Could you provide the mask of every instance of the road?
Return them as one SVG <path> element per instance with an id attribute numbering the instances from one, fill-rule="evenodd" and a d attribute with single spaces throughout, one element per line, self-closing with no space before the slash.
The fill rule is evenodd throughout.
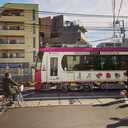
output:
<path id="1" fill-rule="evenodd" d="M 52 90 L 54 91 L 46 91 L 45 93 L 45 91 L 37 93 L 33 92 L 35 91 L 30 91 L 24 92 L 24 95 L 23 93 L 25 100 L 46 100 L 50 99 L 48 100 L 54 99 L 52 100 L 61 99 L 85 99 L 100 98 L 118 98 L 122 97 L 120 95 L 120 90 L 97 90 L 85 92 L 83 91 L 79 92 L 81 91 L 73 92 L 64 92 L 58 91 Z"/>
<path id="2" fill-rule="evenodd" d="M 85 105 L 73 106 L 75 105 L 65 106 L 58 106 L 38 107 L 34 108 L 32 107 L 28 108 L 24 108 L 10 109 L 6 112 L 1 115 L 0 116 L 0 124 L 1 128 L 128 128 L 128 106 L 123 108 L 119 107 L 122 104 L 113 104 L 115 105 L 105 106 L 99 106 Z M 120 126 L 125 126 L 123 127 Z"/>
<path id="3" fill-rule="evenodd" d="M 98 90 L 100 91 L 82 92 L 69 92 L 65 93 L 56 91 L 42 92 L 41 92 L 37 94 L 36 95 L 34 91 L 28 91 L 23 93 L 23 94 L 25 98 L 24 106 L 20 107 L 12 107 L 8 108 L 6 112 L 2 112 L 0 115 L 0 124 L 1 128 L 128 128 L 128 105 L 124 101 L 120 100 L 120 91 L 104 91 Z"/>

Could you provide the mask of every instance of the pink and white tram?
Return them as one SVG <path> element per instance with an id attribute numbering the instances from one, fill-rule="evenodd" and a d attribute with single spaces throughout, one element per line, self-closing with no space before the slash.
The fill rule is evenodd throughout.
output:
<path id="1" fill-rule="evenodd" d="M 84 89 L 96 87 L 103 88 L 118 88 L 123 87 L 123 84 L 126 79 L 125 74 L 124 74 L 127 69 L 128 71 L 128 48 L 40 48 L 36 65 L 35 74 L 35 82 L 39 84 L 41 88 L 42 89 L 46 89 L 55 88 L 67 90 L 68 89 L 79 89 L 83 88 Z"/>

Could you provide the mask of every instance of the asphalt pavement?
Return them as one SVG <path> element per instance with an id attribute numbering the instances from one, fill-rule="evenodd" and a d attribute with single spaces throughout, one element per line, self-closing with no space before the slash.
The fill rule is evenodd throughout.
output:
<path id="1" fill-rule="evenodd" d="M 54 91 L 48 91 L 36 93 L 32 90 L 28 90 L 28 91 L 23 92 L 24 98 L 25 101 L 20 105 L 15 102 L 15 104 L 5 109 L 3 109 L 4 111 L 0 113 L 0 124 L 1 128 L 128 128 L 128 104 L 123 100 L 125 99 L 119 99 L 121 98 L 119 89 L 114 91 L 112 90 L 101 90 L 85 92 L 63 92 L 52 90 Z"/>
<path id="2" fill-rule="evenodd" d="M 3 128 L 128 128 L 128 106 L 126 107 L 121 107 L 122 103 L 118 103 L 120 104 L 111 104 L 107 106 L 101 106 L 85 105 L 73 106 L 75 105 L 61 106 L 57 106 L 37 107 L 32 107 L 24 108 L 10 109 L 6 112 L 1 115 L 0 116 L 0 127 Z"/>
<path id="3" fill-rule="evenodd" d="M 25 91 L 23 94 L 25 100 L 53 100 L 62 99 L 60 100 L 64 99 L 62 100 L 67 99 L 86 99 L 101 98 L 121 98 L 120 91 L 121 90 L 102 90 L 86 91 L 77 91 L 63 92 L 54 90 L 50 91 L 42 91 L 38 93 L 34 93 L 36 92 L 33 90 L 28 90 L 30 91 Z"/>

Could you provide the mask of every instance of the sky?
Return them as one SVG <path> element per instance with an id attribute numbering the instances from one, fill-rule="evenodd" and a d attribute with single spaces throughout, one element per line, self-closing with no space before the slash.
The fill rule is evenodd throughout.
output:
<path id="1" fill-rule="evenodd" d="M 47 11 L 60 12 L 80 13 L 83 14 L 89 14 L 108 15 L 112 15 L 112 0 L 22 0 L 22 2 L 27 3 L 34 3 L 39 4 L 39 10 Z M 86 39 L 90 42 L 95 46 L 96 45 L 100 42 L 91 42 L 92 41 L 109 38 L 112 37 L 112 32 L 110 31 L 102 31 L 90 30 L 87 28 L 94 27 L 92 28 L 99 27 L 112 27 L 112 23 L 113 19 L 111 18 L 98 18 L 94 17 L 92 18 L 84 17 L 70 16 L 65 16 L 65 20 L 69 20 L 74 21 L 84 26 L 88 29 L 88 31 L 85 35 Z M 123 0 L 122 9 L 121 7 L 120 15 L 128 15 L 128 0 Z M 120 2 L 122 0 L 116 0 L 116 16 L 118 13 Z M 5 3 L 10 3 L 10 0 L 0 0 L 0 5 L 2 5 Z M 16 2 L 21 3 L 21 0 L 11 0 L 12 3 Z M 128 19 L 125 19 L 125 25 L 128 26 Z M 41 16 L 45 16 L 47 15 L 42 13 Z"/>

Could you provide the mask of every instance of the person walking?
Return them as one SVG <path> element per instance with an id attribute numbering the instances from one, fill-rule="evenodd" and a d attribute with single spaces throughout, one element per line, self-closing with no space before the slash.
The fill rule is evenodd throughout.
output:
<path id="1" fill-rule="evenodd" d="M 18 85 L 18 89 L 19 91 L 17 97 L 18 104 L 23 103 L 23 97 L 22 93 L 24 89 L 24 85 L 22 81 L 19 87 Z"/>
<path id="2" fill-rule="evenodd" d="M 3 79 L 3 89 L 5 93 L 5 95 L 7 98 L 11 98 L 12 96 L 13 101 L 10 101 L 10 104 L 13 104 L 15 100 L 15 97 L 17 93 L 16 87 L 14 87 L 19 85 L 14 81 L 12 80 L 11 75 L 10 73 L 5 73 L 5 75 Z"/>

